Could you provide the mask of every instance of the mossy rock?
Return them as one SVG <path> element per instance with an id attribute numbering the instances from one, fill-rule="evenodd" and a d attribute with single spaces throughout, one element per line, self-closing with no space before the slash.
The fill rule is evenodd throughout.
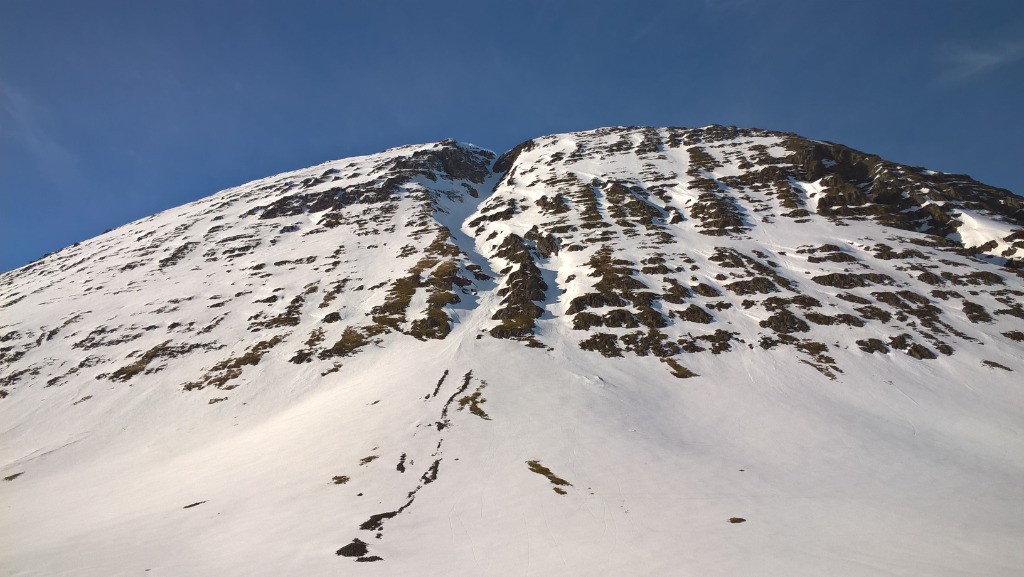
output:
<path id="1" fill-rule="evenodd" d="M 323 360 L 333 357 L 340 356 L 350 356 L 369 342 L 365 336 L 358 330 L 351 327 L 346 327 L 340 339 L 334 345 L 318 354 L 319 358 Z"/>
<path id="2" fill-rule="evenodd" d="M 640 325 L 638 320 L 630 311 L 623 309 L 613 309 L 603 315 L 603 325 L 612 328 L 634 328 Z"/>
<path id="3" fill-rule="evenodd" d="M 623 299 L 613 294 L 591 293 L 587 293 L 571 300 L 566 313 L 571 315 L 589 308 L 599 308 L 607 306 L 618 307 L 624 306 L 626 303 Z"/>
<path id="4" fill-rule="evenodd" d="M 993 322 L 993 319 L 983 306 L 974 302 L 964 301 L 962 310 L 971 322 L 976 323 L 989 323 Z"/>
<path id="5" fill-rule="evenodd" d="M 597 333 L 580 343 L 580 348 L 587 351 L 593 351 L 601 353 L 604 357 L 622 357 L 622 350 L 619 345 L 617 335 L 606 333 Z"/>
<path id="6" fill-rule="evenodd" d="M 642 325 L 652 329 L 662 328 L 668 326 L 668 322 L 662 314 L 656 310 L 647 306 L 641 306 L 636 315 L 636 317 Z"/>
<path id="7" fill-rule="evenodd" d="M 698 295 L 710 298 L 721 296 L 721 292 L 709 284 L 702 283 L 691 286 L 692 291 Z"/>
<path id="8" fill-rule="evenodd" d="M 676 313 L 677 317 L 685 321 L 702 324 L 708 324 L 714 322 L 714 317 L 704 309 L 694 304 L 692 304 L 684 310 Z"/>
<path id="9" fill-rule="evenodd" d="M 848 273 L 840 273 L 836 272 L 812 277 L 811 280 L 820 285 L 846 289 L 869 286 L 873 284 L 894 284 L 895 281 L 887 275 L 876 273 L 866 273 L 862 274 Z"/>
<path id="10" fill-rule="evenodd" d="M 884 354 L 889 352 L 889 347 L 882 341 L 876 338 L 871 338 L 863 340 L 857 340 L 856 343 L 860 349 L 868 353 L 872 353 L 879 352 Z"/>
<path id="11" fill-rule="evenodd" d="M 787 310 L 783 310 L 774 314 L 767 319 L 760 321 L 759 325 L 764 328 L 769 328 L 777 333 L 786 334 L 797 332 L 808 332 L 809 326 L 799 317 Z"/>
<path id="12" fill-rule="evenodd" d="M 765 277 L 754 277 L 754 278 L 738 281 L 725 285 L 726 289 L 739 295 L 762 294 L 769 294 L 775 292 L 779 292 L 777 285 L 769 279 Z"/>
<path id="13" fill-rule="evenodd" d="M 661 358 L 660 361 L 668 365 L 673 376 L 682 379 L 690 378 L 699 376 L 698 374 L 687 368 L 671 358 Z"/>
<path id="14" fill-rule="evenodd" d="M 668 339 L 667 335 L 653 328 L 645 332 L 639 331 L 626 334 L 621 337 L 621 341 L 625 346 L 626 350 L 638 356 L 646 356 L 651 355 L 662 358 L 669 357 L 679 354 L 683 349 L 678 343 Z"/>

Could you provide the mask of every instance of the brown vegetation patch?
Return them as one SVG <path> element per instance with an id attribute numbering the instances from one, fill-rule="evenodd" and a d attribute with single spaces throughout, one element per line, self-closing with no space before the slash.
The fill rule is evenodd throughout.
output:
<path id="1" fill-rule="evenodd" d="M 1017 330 L 1013 330 L 1011 331 L 1003 332 L 1002 335 L 1014 341 L 1019 342 L 1024 342 L 1024 332 Z"/>
<path id="2" fill-rule="evenodd" d="M 339 340 L 334 343 L 331 347 L 320 352 L 318 356 L 322 361 L 333 357 L 339 357 L 350 356 L 358 350 L 370 342 L 365 333 L 365 329 L 360 329 L 346 326 Z"/>
<path id="3" fill-rule="evenodd" d="M 622 357 L 622 350 L 619 346 L 617 335 L 606 333 L 595 333 L 585 340 L 581 342 L 579 346 L 582 350 L 599 352 L 606 357 Z"/>
<path id="4" fill-rule="evenodd" d="M 638 331 L 622 335 L 621 340 L 626 350 L 638 356 L 646 356 L 651 355 L 664 358 L 676 355 L 682 350 L 678 343 L 670 340 L 664 333 L 652 328 L 645 332 Z"/>
<path id="5" fill-rule="evenodd" d="M 872 353 L 879 352 L 884 354 L 889 352 L 889 347 L 882 341 L 876 338 L 871 338 L 864 340 L 857 340 L 856 343 L 860 349 L 868 353 Z"/>
<path id="6" fill-rule="evenodd" d="M 407 275 L 394 281 L 386 296 L 384 303 L 373 308 L 371 312 L 373 321 L 379 325 L 400 332 L 406 320 L 407 310 L 417 290 L 422 288 L 427 290 L 427 309 L 424 317 L 414 320 L 406 333 L 421 340 L 444 338 L 450 331 L 451 319 L 444 310 L 444 306 L 459 303 L 460 299 L 453 290 L 453 286 L 467 286 L 473 283 L 462 276 L 455 258 L 463 254 L 451 241 L 451 232 L 446 228 L 440 226 L 433 241 L 424 251 L 425 255 L 409 270 Z M 422 276 L 430 270 L 426 280 Z"/>
<path id="7" fill-rule="evenodd" d="M 661 358 L 660 360 L 669 366 L 671 374 L 676 377 L 682 379 L 700 376 L 671 358 Z"/>
<path id="8" fill-rule="evenodd" d="M 692 304 L 682 311 L 674 311 L 672 314 L 674 317 L 684 321 L 702 324 L 708 324 L 714 321 L 714 317 L 698 305 Z"/>
<path id="9" fill-rule="evenodd" d="M 162 269 L 172 266 L 177 263 L 183 258 L 197 248 L 199 244 L 198 242 L 187 242 L 178 247 L 168 256 L 159 261 L 159 268 Z"/>
<path id="10" fill-rule="evenodd" d="M 734 340 L 738 340 L 738 333 L 727 331 L 722 329 L 718 329 L 713 333 L 695 337 L 690 335 L 681 338 L 677 341 L 682 351 L 689 353 L 702 352 L 708 350 L 704 345 L 708 346 L 713 354 L 718 354 L 730 351 L 731 347 L 730 342 Z"/>
<path id="11" fill-rule="evenodd" d="M 913 342 L 912 337 L 905 333 L 890 338 L 890 345 L 894 348 L 903 351 L 910 356 L 916 359 L 923 360 L 928 360 L 937 358 L 935 354 L 928 348 L 918 343 Z"/>
<path id="12" fill-rule="evenodd" d="M 548 480 L 554 487 L 556 493 L 564 495 L 565 493 L 564 489 L 560 491 L 558 489 L 562 487 L 572 486 L 572 484 L 566 480 L 558 476 L 547 467 L 543 465 L 537 460 L 526 461 L 526 463 L 531 471 L 548 479 Z"/>
<path id="13" fill-rule="evenodd" d="M 836 297 L 846 301 L 858 304 L 869 305 L 873 302 L 871 300 L 854 294 L 842 292 L 836 295 Z"/>
<path id="14" fill-rule="evenodd" d="M 491 329 L 490 334 L 496 338 L 519 339 L 532 337 L 535 326 L 535 320 L 543 314 L 543 308 L 535 303 L 545 301 L 545 292 L 548 288 L 534 260 L 531 249 L 523 238 L 511 233 L 505 238 L 495 255 L 511 263 L 501 274 L 507 274 L 506 286 L 498 291 L 498 295 L 503 297 L 500 308 L 492 315 L 492 319 L 501 321 L 500 325 Z"/>
<path id="15" fill-rule="evenodd" d="M 693 292 L 701 296 L 712 298 L 721 296 L 721 292 L 711 285 L 704 283 L 699 283 L 691 287 Z"/>
<path id="16" fill-rule="evenodd" d="M 874 284 L 892 285 L 895 281 L 887 275 L 878 273 L 841 273 L 837 272 L 812 277 L 811 280 L 822 285 L 845 289 L 870 286 Z"/>
<path id="17" fill-rule="evenodd" d="M 183 345 L 171 345 L 169 340 L 152 348 L 144 353 L 133 363 L 120 368 L 111 373 L 109 377 L 112 381 L 124 382 L 141 373 L 150 374 L 162 370 L 163 366 L 149 368 L 150 364 L 157 360 L 175 358 L 198 349 L 204 351 L 217 350 L 225 346 L 214 343 L 195 343 Z M 129 359 L 139 352 L 129 353 Z"/>
<path id="18" fill-rule="evenodd" d="M 481 383 L 472 394 L 460 398 L 458 402 L 460 411 L 468 407 L 469 412 L 485 420 L 490 420 L 489 415 L 480 406 L 487 401 L 482 395 L 482 391 L 487 385 L 486 381 L 481 381 Z"/>
<path id="19" fill-rule="evenodd" d="M 662 288 L 662 297 L 665 302 L 676 304 L 684 304 L 688 298 L 692 296 L 692 291 L 687 287 L 683 285 L 673 278 L 665 276 L 664 281 L 669 286 Z"/>
<path id="20" fill-rule="evenodd" d="M 759 325 L 764 328 L 768 328 L 780 334 L 788 334 L 796 332 L 807 332 L 809 329 L 809 325 L 796 315 L 787 309 L 783 309 L 764 320 L 760 321 Z"/>
<path id="21" fill-rule="evenodd" d="M 989 360 L 982 360 L 982 364 L 986 366 L 994 368 L 998 368 L 1010 372 L 1013 370 L 997 362 Z"/>
<path id="22" fill-rule="evenodd" d="M 261 314 L 256 315 L 250 319 L 249 330 L 254 332 L 266 329 L 281 327 L 297 326 L 300 322 L 301 309 L 305 301 L 305 294 L 299 294 L 292 299 L 283 312 L 275 317 L 267 319 Z"/>
<path id="23" fill-rule="evenodd" d="M 812 311 L 804 314 L 805 318 L 815 324 L 829 326 L 839 324 L 856 327 L 863 327 L 864 323 L 861 319 L 855 316 L 847 314 L 831 315 L 827 315 Z"/>
<path id="24" fill-rule="evenodd" d="M 268 340 L 258 342 L 238 357 L 230 357 L 216 364 L 198 381 L 187 383 L 183 386 L 184 390 L 200 390 L 208 386 L 212 386 L 224 390 L 230 390 L 238 386 L 233 384 L 229 385 L 227 383 L 239 377 L 242 373 L 245 366 L 255 366 L 260 362 L 267 352 L 284 340 L 283 336 L 277 335 Z"/>
<path id="25" fill-rule="evenodd" d="M 993 319 L 982 305 L 969 301 L 963 301 L 963 311 L 971 322 L 978 323 L 989 323 L 993 322 Z"/>
<path id="26" fill-rule="evenodd" d="M 779 291 L 778 287 L 769 279 L 765 277 L 754 277 L 754 278 L 738 281 L 725 285 L 726 289 L 739 295 L 762 294 L 768 294 Z"/>

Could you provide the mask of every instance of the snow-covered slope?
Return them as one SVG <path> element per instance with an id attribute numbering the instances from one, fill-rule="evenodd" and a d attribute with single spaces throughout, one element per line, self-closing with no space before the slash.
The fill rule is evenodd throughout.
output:
<path id="1" fill-rule="evenodd" d="M 1024 214 L 1020 197 L 959 176 L 899 165 L 837 145 L 774 132 L 714 126 L 701 129 L 611 128 L 532 139 L 501 156 L 455 141 L 394 149 L 256 181 L 116 229 L 0 277 L 0 570 L 10 575 L 1014 575 L 1024 563 L 1024 400 L 1019 378 L 1024 369 Z"/>

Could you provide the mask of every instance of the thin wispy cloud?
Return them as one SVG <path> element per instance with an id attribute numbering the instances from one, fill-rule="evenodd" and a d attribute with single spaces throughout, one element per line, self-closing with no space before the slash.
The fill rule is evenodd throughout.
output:
<path id="1" fill-rule="evenodd" d="M 940 79 L 951 84 L 965 81 L 977 76 L 989 73 L 1014 63 L 1024 58 L 1024 42 L 1009 42 L 996 47 L 983 49 L 962 46 L 947 49 L 942 57 L 945 68 Z"/>
<path id="2" fill-rule="evenodd" d="M 64 183 L 78 173 L 78 161 L 75 155 L 49 135 L 45 127 L 45 113 L 26 96 L 16 89 L 0 82 L 0 135 L 5 140 L 12 141 L 15 146 L 25 148 L 42 170 L 53 182 Z"/>

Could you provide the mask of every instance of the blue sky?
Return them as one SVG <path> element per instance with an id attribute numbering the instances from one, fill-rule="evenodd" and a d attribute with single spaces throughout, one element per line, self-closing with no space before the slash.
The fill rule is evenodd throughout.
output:
<path id="1" fill-rule="evenodd" d="M 532 136 L 611 125 L 699 126 L 714 123 L 785 130 L 842 143 L 900 162 L 971 175 L 986 183 L 1024 192 L 1024 1 L 677 0 L 673 1 L 389 1 L 312 2 L 0 0 L 0 270 L 8 270 L 105 230 L 249 180 L 337 158 L 452 137 L 501 152 Z"/>

